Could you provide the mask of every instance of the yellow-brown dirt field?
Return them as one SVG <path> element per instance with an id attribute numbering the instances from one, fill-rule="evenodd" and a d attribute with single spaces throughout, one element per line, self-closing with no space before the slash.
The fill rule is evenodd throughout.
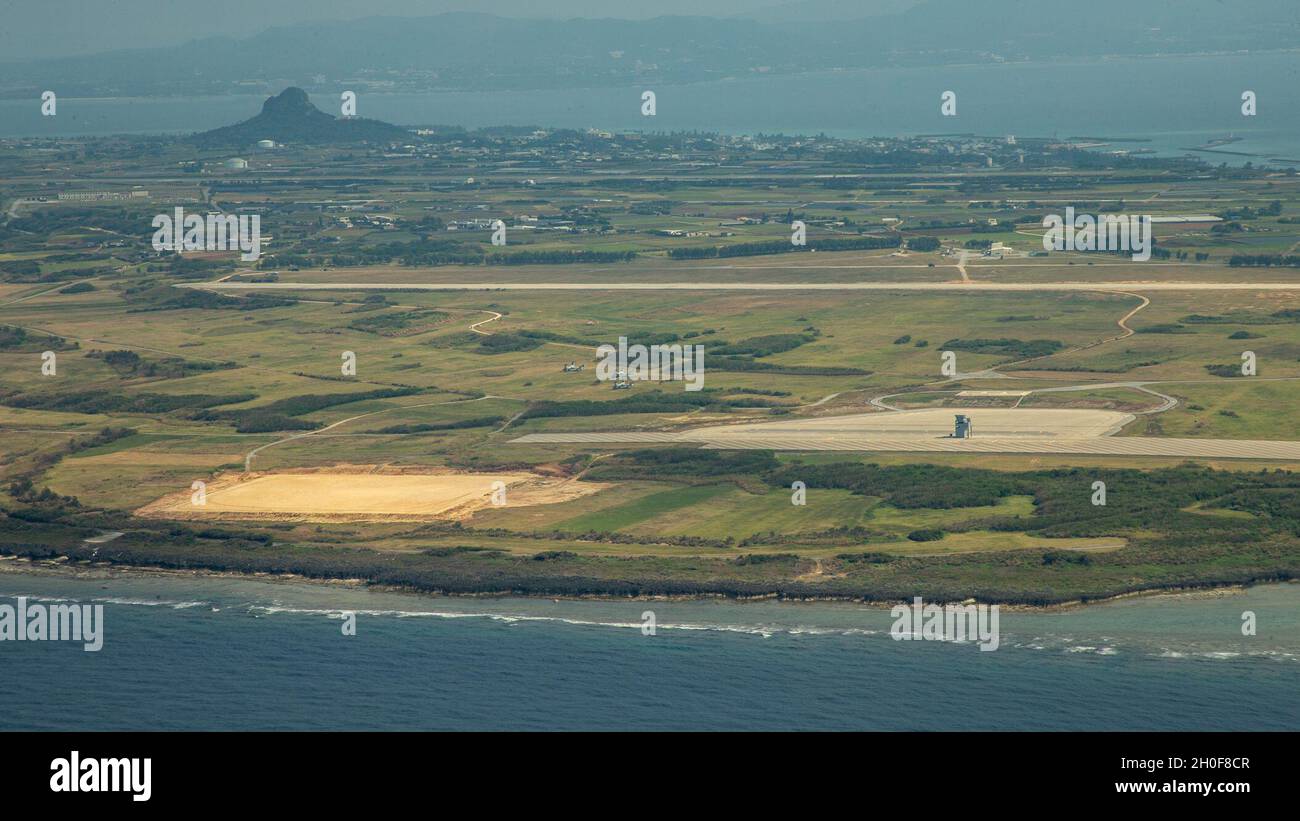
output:
<path id="1" fill-rule="evenodd" d="M 609 485 L 520 471 L 487 473 L 462 472 L 440 469 L 347 465 L 271 472 L 223 473 L 207 485 L 205 505 L 193 505 L 191 489 L 169 494 L 135 511 L 137 516 L 170 519 L 196 519 L 211 518 L 319 522 L 373 522 L 461 520 L 490 505 L 495 482 L 505 483 L 505 503 L 511 507 L 559 503 L 600 491 Z"/>

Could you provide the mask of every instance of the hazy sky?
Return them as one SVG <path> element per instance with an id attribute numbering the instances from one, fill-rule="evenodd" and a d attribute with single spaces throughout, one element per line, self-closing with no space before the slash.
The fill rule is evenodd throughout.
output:
<path id="1" fill-rule="evenodd" d="M 269 27 L 311 20 L 348 19 L 371 16 L 425 16 L 450 11 L 477 11 L 513 17 L 615 17 L 636 19 L 675 14 L 730 16 L 786 4 L 787 0 L 546 0 L 315 0 L 0 0 L 0 62 L 98 52 L 119 48 L 172 45 L 212 35 L 245 36 Z M 840 9 L 861 9 L 864 17 L 874 8 L 890 8 L 910 4 L 909 0 L 811 0 L 811 4 Z"/>

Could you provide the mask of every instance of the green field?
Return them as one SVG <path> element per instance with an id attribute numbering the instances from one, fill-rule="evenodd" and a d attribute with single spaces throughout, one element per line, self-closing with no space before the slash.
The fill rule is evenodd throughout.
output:
<path id="1" fill-rule="evenodd" d="M 553 594 L 903 597 L 913 594 L 1045 603 L 1153 589 L 1291 578 L 1300 568 L 1294 474 L 1291 462 L 982 453 L 747 452 L 749 456 L 615 443 L 514 443 L 526 433 L 675 432 L 708 424 L 804 420 L 896 408 L 1108 409 L 1136 415 L 1122 435 L 1237 440 L 1296 440 L 1293 410 L 1300 398 L 1300 298 L 1293 266 L 1243 267 L 1233 256 L 1294 254 L 1300 233 L 1300 179 L 1271 169 L 1219 171 L 1182 160 L 1072 165 L 1070 155 L 1038 145 L 1040 168 L 986 167 L 984 152 L 865 170 L 836 144 L 726 147 L 697 135 L 642 150 L 634 139 L 595 164 L 588 136 L 548 147 L 548 176 L 517 168 L 519 144 L 432 159 L 367 149 L 297 148 L 275 155 L 275 184 L 244 183 L 216 168 L 220 153 L 161 139 L 150 157 L 111 140 L 55 157 L 17 142 L 0 147 L 2 198 L 46 196 L 46 175 L 150 187 L 147 202 L 33 203 L 0 225 L 0 493 L 4 552 L 84 558 L 81 539 L 107 528 L 128 534 L 95 554 L 97 560 L 362 578 L 435 590 Z M 492 507 L 428 521 L 151 520 L 132 512 L 160 498 L 244 469 L 259 471 L 310 469 L 530 471 L 558 482 L 602 482 L 599 492 L 535 505 Z M 1161 215 L 1225 213 L 1241 230 L 1177 223 L 1157 227 L 1159 257 L 1145 264 L 1111 253 L 1026 254 L 1041 249 L 1039 216 L 1068 204 L 1107 208 L 1122 200 Z M 191 209 L 259 209 L 273 238 L 263 259 L 247 268 L 230 253 L 159 255 L 147 244 L 149 215 L 182 203 Z M 699 394 L 669 383 L 617 392 L 596 377 L 596 346 L 618 341 L 705 345 L 706 378 Z M 883 290 L 676 290 L 656 285 L 885 283 Z M 466 221 L 501 216 L 512 227 L 504 251 Z M 1101 511 L 1085 505 L 1095 476 L 1108 476 L 1113 502 Z M 157 163 L 204 167 L 191 181 L 157 181 Z M 1160 290 L 1147 284 L 1259 282 L 1238 290 Z M 1068 283 L 1081 290 L 978 290 L 979 284 Z M 807 221 L 811 248 L 787 248 L 791 218 Z M 499 290 L 501 283 L 579 283 L 577 290 Z M 808 474 L 807 504 L 792 505 L 789 483 Z M 957 397 L 959 391 L 1028 391 L 1025 397 Z M 481 284 L 482 290 L 402 290 L 442 283 Z M 1014 248 L 1006 259 L 980 256 L 983 242 Z M 941 373 L 941 351 L 955 351 L 958 378 Z M 1254 355 L 1257 375 L 1239 375 L 1244 352 Z M 56 354 L 57 374 L 42 374 L 43 352 Z"/>

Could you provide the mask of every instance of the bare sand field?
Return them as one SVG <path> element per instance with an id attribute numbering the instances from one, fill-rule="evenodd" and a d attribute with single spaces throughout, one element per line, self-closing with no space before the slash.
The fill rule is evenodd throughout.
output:
<path id="1" fill-rule="evenodd" d="M 525 506 L 561 502 L 599 491 L 608 485 L 525 472 L 467 473 L 448 471 L 383 471 L 355 466 L 333 467 L 262 473 L 225 473 L 207 485 L 204 505 L 193 504 L 191 489 L 170 494 L 137 510 L 136 515 L 154 518 L 215 518 L 329 522 L 352 521 L 419 521 L 467 518 L 478 510 L 493 504 L 493 492 L 504 484 L 506 505 Z"/>

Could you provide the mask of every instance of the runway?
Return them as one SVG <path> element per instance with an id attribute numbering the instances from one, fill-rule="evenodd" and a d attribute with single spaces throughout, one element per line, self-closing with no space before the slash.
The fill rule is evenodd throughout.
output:
<path id="1" fill-rule="evenodd" d="M 180 283 L 176 287 L 215 291 L 451 291 L 517 290 L 524 291 L 883 291 L 1058 292 L 1169 291 L 1300 291 L 1300 282 L 1183 282 L 1161 281 L 1071 282 L 976 282 L 958 281 L 852 282 L 833 283 L 823 282 L 710 282 L 706 281 L 612 282 L 489 282 L 467 283 L 388 283 L 371 281 L 351 283 L 276 282 L 270 283 L 226 282 Z"/>
<path id="2" fill-rule="evenodd" d="M 976 437 L 965 439 L 882 436 L 876 437 L 825 435 L 730 436 L 711 438 L 697 434 L 689 437 L 679 434 L 642 432 L 578 433 L 530 434 L 511 440 L 516 443 L 631 444 L 683 444 L 700 445 L 707 449 L 741 450 L 907 452 L 1033 454 L 1067 454 L 1271 460 L 1300 460 L 1300 441 L 1185 439 L 1154 437 L 1102 437 L 1074 438 L 1026 436 L 1016 437 Z"/>
<path id="3" fill-rule="evenodd" d="M 675 432 L 640 432 L 533 433 L 511 440 L 518 443 L 619 444 L 689 444 L 711 449 L 759 449 L 793 451 L 833 451 L 1109 455 L 1231 459 L 1300 460 L 1300 441 L 1242 440 L 1115 436 L 1134 416 L 1116 411 L 1052 409 L 966 409 L 976 435 L 970 438 L 952 438 L 954 409 L 926 409 L 731 425 L 715 425 Z"/>

